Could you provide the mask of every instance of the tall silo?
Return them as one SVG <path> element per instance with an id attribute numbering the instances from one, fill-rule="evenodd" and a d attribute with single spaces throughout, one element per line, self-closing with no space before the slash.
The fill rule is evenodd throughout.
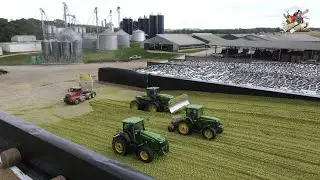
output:
<path id="1" fill-rule="evenodd" d="M 145 40 L 145 33 L 142 31 L 138 29 L 139 30 L 134 31 L 132 37 L 132 41 L 139 42 L 141 42 Z"/>
<path id="2" fill-rule="evenodd" d="M 158 31 L 157 34 L 164 34 L 164 15 L 159 15 L 161 14 L 157 15 L 158 29 L 157 27 Z"/>
<path id="3" fill-rule="evenodd" d="M 125 18 L 123 20 L 122 26 L 124 27 L 122 28 L 126 33 L 130 34 L 129 31 L 129 19 Z"/>
<path id="4" fill-rule="evenodd" d="M 51 46 L 50 41 L 45 40 L 41 42 L 41 52 L 42 58 L 46 61 L 44 62 L 48 62 L 51 55 Z"/>
<path id="5" fill-rule="evenodd" d="M 133 21 L 133 30 L 135 30 L 140 29 L 138 23 L 138 21 Z"/>
<path id="6" fill-rule="evenodd" d="M 149 18 L 149 38 L 151 38 L 155 37 L 155 36 L 157 33 L 157 23 L 158 25 L 157 20 L 157 16 L 155 15 L 150 15 Z"/>
<path id="7" fill-rule="evenodd" d="M 140 17 L 138 19 L 138 29 L 144 30 L 144 19 Z"/>
<path id="8" fill-rule="evenodd" d="M 143 25 L 144 29 L 141 29 L 146 33 L 144 34 L 149 34 L 150 31 L 149 26 L 149 19 L 146 17 L 144 17 L 143 21 Z"/>
<path id="9" fill-rule="evenodd" d="M 46 38 L 49 39 L 51 38 L 52 34 L 52 26 L 51 25 L 47 25 L 46 27 L 45 25 L 45 30 Z"/>
<path id="10" fill-rule="evenodd" d="M 51 41 L 52 52 L 51 55 L 53 57 L 56 59 L 60 58 L 61 54 L 61 52 L 60 43 L 57 41 Z"/>
<path id="11" fill-rule="evenodd" d="M 82 54 L 82 41 L 75 40 L 77 41 L 73 41 L 72 44 L 72 56 L 78 58 L 76 59 L 81 58 Z"/>
<path id="12" fill-rule="evenodd" d="M 52 37 L 54 37 L 57 33 L 57 27 L 56 26 L 52 26 Z"/>
<path id="13" fill-rule="evenodd" d="M 117 34 L 116 34 L 109 29 L 106 30 L 98 35 L 97 46 L 98 46 L 97 49 L 103 51 L 116 50 L 118 46 L 117 43 Z"/>
<path id="14" fill-rule="evenodd" d="M 128 32 L 129 30 L 128 34 L 132 35 L 133 31 L 133 19 L 130 18 L 128 22 Z"/>
<path id="15" fill-rule="evenodd" d="M 117 42 L 118 48 L 126 48 L 130 47 L 130 35 L 125 32 L 126 31 L 120 30 L 116 32 L 117 36 Z"/>
<path id="16" fill-rule="evenodd" d="M 70 57 L 71 55 L 71 42 L 69 41 L 64 41 L 60 42 L 61 44 L 61 51 L 62 49 L 61 54 L 63 57 Z"/>

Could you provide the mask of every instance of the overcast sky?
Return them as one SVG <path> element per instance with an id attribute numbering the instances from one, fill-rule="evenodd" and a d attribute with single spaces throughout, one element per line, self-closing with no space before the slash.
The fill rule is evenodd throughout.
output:
<path id="1" fill-rule="evenodd" d="M 309 11 L 308 15 L 311 27 L 320 27 L 320 0 L 238 0 L 158 0 L 156 1 L 148 0 L 61 0 L 5 0 L 1 2 L 0 11 L 0 17 L 9 19 L 32 18 L 41 19 L 39 8 L 43 8 L 50 20 L 57 19 L 62 19 L 63 15 L 63 9 L 62 2 L 66 2 L 69 8 L 71 14 L 74 14 L 79 22 L 83 24 L 93 24 L 93 19 L 91 17 L 96 6 L 98 7 L 98 13 L 100 20 L 107 18 L 110 10 L 113 10 L 113 23 L 118 27 L 118 20 L 116 12 L 117 5 L 122 8 L 121 19 L 125 16 L 136 19 L 140 16 L 160 13 L 164 15 L 165 29 L 188 28 L 199 28 L 203 29 L 208 28 L 214 29 L 231 28 L 277 27 L 280 27 L 283 20 L 283 16 L 284 10 L 293 6 L 297 6 L 304 9 L 308 7 Z"/>

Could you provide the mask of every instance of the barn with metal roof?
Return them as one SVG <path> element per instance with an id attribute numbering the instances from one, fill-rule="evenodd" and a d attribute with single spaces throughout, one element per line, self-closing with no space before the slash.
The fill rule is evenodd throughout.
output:
<path id="1" fill-rule="evenodd" d="M 149 50 L 157 50 L 174 51 L 178 51 L 184 49 L 200 48 L 204 48 L 205 46 L 205 42 L 199 40 L 192 37 L 192 36 L 185 34 L 157 34 L 156 36 L 143 42 L 144 48 L 144 49 Z"/>
<path id="2" fill-rule="evenodd" d="M 210 33 L 192 33 L 192 37 L 199 40 L 204 42 L 207 43 L 216 43 L 223 42 L 226 40 L 214 34 Z"/>

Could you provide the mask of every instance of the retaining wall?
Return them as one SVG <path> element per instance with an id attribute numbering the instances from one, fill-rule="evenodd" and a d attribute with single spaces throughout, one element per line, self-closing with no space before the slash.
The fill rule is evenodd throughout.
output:
<path id="1" fill-rule="evenodd" d="M 63 175 L 68 180 L 109 179 L 138 179 L 154 179 L 151 177 L 113 160 L 109 159 L 82 146 L 57 136 L 21 119 L 19 119 L 5 112 L 0 111 L 0 149 L 5 150 L 11 148 L 18 148 L 21 153 L 23 163 L 27 168 L 27 173 L 25 174 L 32 176 L 28 170 L 37 171 L 42 173 L 42 177 L 46 179 L 50 179 L 58 175 Z"/>
<path id="2" fill-rule="evenodd" d="M 158 86 L 163 90 L 187 90 L 192 91 L 215 92 L 233 94 L 251 95 L 273 97 L 300 99 L 312 100 L 319 101 L 320 99 L 317 97 L 307 96 L 296 94 L 292 94 L 281 92 L 269 91 L 260 89 L 256 89 L 229 85 L 214 83 L 204 81 L 200 81 L 175 78 L 176 77 L 167 77 L 158 75 L 146 74 L 141 74 L 133 70 L 112 68 L 105 68 L 102 71 L 100 67 L 99 72 L 98 80 L 108 82 L 143 88 L 154 86 Z M 150 62 L 149 65 L 159 64 L 154 62 Z M 107 77 L 105 76 L 110 75 Z"/>

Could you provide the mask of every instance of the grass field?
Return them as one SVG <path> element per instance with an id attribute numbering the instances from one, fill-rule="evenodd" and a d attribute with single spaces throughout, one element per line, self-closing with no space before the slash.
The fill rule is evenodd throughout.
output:
<path id="1" fill-rule="evenodd" d="M 169 133 L 167 127 L 171 120 L 171 115 L 164 113 L 150 113 L 128 109 L 129 103 L 128 98 L 121 100 L 121 97 L 110 99 L 97 99 L 90 102 L 93 107 L 92 111 L 80 117 L 42 124 L 40 126 L 56 134 L 76 142 L 102 154 L 129 165 L 158 179 L 269 179 L 279 179 L 283 180 L 302 179 L 319 179 L 320 175 L 320 103 L 297 100 L 291 100 L 272 98 L 193 92 L 188 92 L 191 103 L 201 103 L 206 107 L 205 114 L 216 116 L 221 119 L 225 127 L 225 131 L 212 141 L 203 139 L 199 133 L 194 133 L 190 136 L 181 136 L 177 132 Z M 166 137 L 170 144 L 170 151 L 168 155 L 159 157 L 149 164 L 143 163 L 136 159 L 134 155 L 130 155 L 123 157 L 115 154 L 111 148 L 112 135 L 122 128 L 121 120 L 131 116 L 150 117 L 150 120 L 145 122 L 147 128 Z M 176 91 L 171 91 L 172 96 L 187 92 Z"/>
<path id="2" fill-rule="evenodd" d="M 177 55 L 178 54 L 172 53 L 152 53 L 148 52 L 145 50 L 140 48 L 140 45 L 137 43 L 131 43 L 130 48 L 119 49 L 112 51 L 106 52 L 86 51 L 84 52 L 83 56 L 83 60 L 85 63 L 91 61 L 110 60 L 128 60 L 130 56 L 137 55 L 138 55 L 142 57 L 142 59 L 165 59 L 171 58 Z"/>
<path id="3" fill-rule="evenodd" d="M 33 56 L 38 56 L 41 54 L 39 53 L 33 53 L 31 54 L 27 54 L 17 55 L 5 57 L 0 57 L 0 65 L 4 64 L 9 65 L 13 65 L 26 64 L 30 64 L 31 62 L 32 55 Z M 12 54 L 14 54 L 13 52 Z"/>

